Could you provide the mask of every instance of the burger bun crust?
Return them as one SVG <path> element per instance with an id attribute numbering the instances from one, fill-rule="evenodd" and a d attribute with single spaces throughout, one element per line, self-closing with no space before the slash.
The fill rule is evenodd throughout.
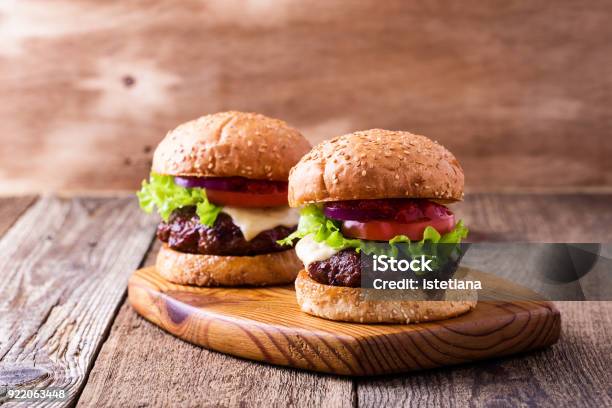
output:
<path id="1" fill-rule="evenodd" d="M 204 116 L 185 123 L 170 131 L 157 147 L 153 155 L 152 171 L 159 174 L 178 176 L 221 177 L 239 176 L 252 179 L 286 181 L 291 167 L 310 149 L 310 145 L 300 132 L 289 126 L 286 122 L 259 114 L 229 111 Z"/>
<path id="2" fill-rule="evenodd" d="M 167 280 L 178 284 L 210 287 L 223 286 L 259 286 L 285 284 L 293 282 L 302 266 L 293 249 L 284 251 L 254 256 L 224 256 L 192 254 L 175 251 L 164 244 L 160 249 L 156 262 L 156 268 L 158 273 Z"/>
<path id="3" fill-rule="evenodd" d="M 416 135 L 408 132 L 373 129 L 344 135 L 323 142 L 316 146 L 298 162 L 291 171 L 289 178 L 289 203 L 293 208 L 312 203 L 334 201 L 395 198 L 422 198 L 450 202 L 462 200 L 464 185 L 464 173 L 458 161 L 446 148 L 424 136 Z"/>
<path id="4" fill-rule="evenodd" d="M 311 279 L 306 271 L 302 270 L 298 275 L 295 284 L 297 300 L 301 310 L 309 314 L 331 320 L 360 323 L 394 323 L 405 324 L 448 319 L 465 313 L 473 309 L 477 305 L 476 293 L 472 291 L 462 291 L 455 296 L 456 300 L 431 301 L 427 300 L 370 300 L 366 299 L 362 288 L 323 285 Z"/>

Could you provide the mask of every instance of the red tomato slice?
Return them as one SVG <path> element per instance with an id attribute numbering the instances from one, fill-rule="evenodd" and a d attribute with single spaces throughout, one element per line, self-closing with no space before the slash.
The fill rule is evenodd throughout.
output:
<path id="1" fill-rule="evenodd" d="M 213 203 L 219 205 L 224 205 L 238 207 L 267 207 L 284 206 L 288 205 L 287 194 L 286 192 L 263 193 L 252 193 L 229 191 L 206 189 L 206 193 L 209 200 Z"/>
<path id="2" fill-rule="evenodd" d="M 435 219 L 409 223 L 401 223 L 390 221 L 368 221 L 364 222 L 354 221 L 344 221 L 342 225 L 342 233 L 347 237 L 378 241 L 387 241 L 398 235 L 403 235 L 407 236 L 412 240 L 418 241 L 422 239 L 424 230 L 428 226 L 432 226 L 441 234 L 447 233 L 453 229 L 455 223 L 453 214 L 448 214 L 447 216 Z"/>

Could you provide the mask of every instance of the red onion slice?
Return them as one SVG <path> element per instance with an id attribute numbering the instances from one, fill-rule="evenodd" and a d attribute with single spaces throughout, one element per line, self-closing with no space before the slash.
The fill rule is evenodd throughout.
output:
<path id="1" fill-rule="evenodd" d="M 373 199 L 371 200 L 356 200 L 327 203 L 324 208 L 324 213 L 327 217 L 344 221 L 365 221 L 380 220 L 391 221 L 401 223 L 410 223 L 422 221 L 441 219 L 446 219 L 454 215 L 449 209 L 442 205 L 426 199 Z"/>
<path id="2" fill-rule="evenodd" d="M 325 207 L 323 211 L 326 216 L 333 219 L 340 220 L 354 220 L 358 221 L 363 220 L 368 220 L 375 219 L 380 216 L 380 212 L 376 210 L 368 210 L 350 209 L 338 207 Z"/>
<path id="3" fill-rule="evenodd" d="M 282 181 L 256 180 L 239 177 L 190 177 L 176 176 L 174 179 L 176 184 L 182 187 L 189 188 L 204 188 L 213 190 L 230 191 L 265 194 L 270 193 L 287 192 L 287 182 Z"/>
<path id="4" fill-rule="evenodd" d="M 190 177 L 178 177 L 178 176 L 173 178 L 176 185 L 186 188 L 201 188 L 205 187 L 204 184 L 204 179 L 200 178 Z"/>

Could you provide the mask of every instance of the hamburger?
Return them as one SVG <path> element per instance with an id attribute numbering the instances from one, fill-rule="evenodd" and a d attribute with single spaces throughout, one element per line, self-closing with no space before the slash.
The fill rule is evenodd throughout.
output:
<path id="1" fill-rule="evenodd" d="M 374 129 L 344 135 L 321 143 L 304 156 L 290 172 L 288 198 L 291 207 L 302 207 L 298 229 L 280 243 L 292 246 L 297 238 L 296 253 L 304 265 L 295 282 L 297 300 L 303 312 L 333 320 L 368 323 L 406 323 L 445 319 L 464 313 L 475 307 L 474 292 L 447 292 L 433 298 L 424 291 L 417 291 L 415 299 L 373 300 L 364 295 L 366 289 L 362 287 L 362 257 L 384 244 L 391 248 L 400 242 L 416 250 L 443 244 L 456 249 L 469 232 L 462 221 L 458 221 L 447 205 L 463 199 L 464 177 L 463 170 L 455 157 L 444 147 L 426 137 L 405 132 Z M 447 272 L 454 273 L 458 261 L 451 263 Z"/>
<path id="2" fill-rule="evenodd" d="M 277 242 L 295 231 L 299 216 L 297 211 L 288 207 L 287 196 L 289 169 L 311 148 L 308 142 L 298 131 L 282 121 L 259 114 L 230 111 L 208 115 L 181 125 L 168 133 L 155 150 L 150 178 L 142 182 L 142 188 L 137 194 L 141 208 L 149 214 L 156 209 L 162 219 L 157 229 L 157 238 L 163 243 L 156 260 L 157 273 L 171 282 L 203 286 L 269 285 L 293 282 L 301 265 L 293 249 L 282 246 Z"/>

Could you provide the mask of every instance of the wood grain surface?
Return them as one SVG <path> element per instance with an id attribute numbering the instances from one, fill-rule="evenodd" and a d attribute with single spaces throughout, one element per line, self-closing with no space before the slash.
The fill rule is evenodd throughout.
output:
<path id="1" fill-rule="evenodd" d="M 356 395 L 354 383 L 350 379 L 278 367 L 241 359 L 215 352 L 178 340 L 159 328 L 140 317 L 126 301 L 122 306 L 107 341 L 103 346 L 78 404 L 79 407 L 150 406 L 182 406 L 235 407 L 240 406 L 355 407 Z M 153 265 L 160 246 L 158 241 L 150 251 L 145 264 Z"/>
<path id="2" fill-rule="evenodd" d="M 579 407 L 611 406 L 612 402 L 612 376 L 610 368 L 612 361 L 612 345 L 609 332 L 612 327 L 612 302 L 554 302 L 563 317 L 562 338 L 557 345 L 541 352 L 534 352 L 518 357 L 511 357 L 490 361 L 485 361 L 459 367 L 452 370 L 439 369 L 408 376 L 391 376 L 356 380 L 357 384 L 359 406 L 368 407 L 393 406 L 428 407 L 433 406 L 485 407 L 496 406 Z"/>
<path id="3" fill-rule="evenodd" d="M 609 142 L 612 94 L 609 14 L 612 6 L 604 0 L 582 3 L 566 0 L 552 2 L 521 0 L 505 3 L 470 0 L 450 5 L 436 0 L 409 2 L 400 0 L 322 1 L 312 4 L 297 0 L 268 1 L 216 0 L 142 0 L 136 1 L 56 0 L 51 7 L 43 0 L 3 1 L 0 5 L 0 142 L 0 192 L 60 189 L 135 189 L 148 172 L 152 150 L 168 129 L 202 114 L 227 109 L 251 110 L 286 119 L 314 142 L 349 131 L 375 127 L 410 130 L 430 136 L 449 147 L 465 167 L 469 189 L 610 187 L 612 183 L 612 146 Z"/>
<path id="4" fill-rule="evenodd" d="M 102 242 L 109 242 L 116 230 L 105 209 L 115 206 L 116 199 L 47 199 L 42 210 L 36 202 L 14 223 L 19 211 L 14 199 L 0 199 L 0 223 L 13 226 L 0 242 L 3 275 L 1 295 L 3 308 L 0 314 L 0 348 L 9 343 L 14 351 L 24 344 L 15 333 L 31 336 L 29 350 L 39 347 L 36 366 L 24 350 L 19 357 L 26 367 L 0 370 L 0 383 L 33 380 L 32 384 L 39 384 L 44 353 L 53 352 L 57 366 L 74 377 L 72 381 L 85 387 L 78 400 L 79 406 L 315 406 L 337 407 L 360 406 L 498 406 L 531 405 L 557 407 L 612 406 L 611 350 L 612 302 L 555 302 L 563 317 L 563 333 L 560 342 L 551 348 L 525 355 L 405 375 L 393 375 L 355 380 L 266 365 L 231 357 L 180 341 L 139 317 L 126 302 L 122 305 L 107 338 L 101 325 L 108 329 L 112 317 L 105 311 L 123 297 L 105 294 L 108 304 L 99 308 L 104 318 L 83 305 L 90 302 L 87 297 L 103 279 L 102 273 L 76 260 L 76 251 L 85 252 L 94 265 L 111 256 L 100 244 L 93 247 L 65 243 L 76 239 L 75 230 L 83 231 L 85 222 L 76 222 L 83 206 L 99 208 L 88 215 L 105 226 L 91 230 L 93 235 L 105 233 Z M 469 217 L 469 224 L 485 240 L 517 239 L 525 234 L 532 240 L 549 240 L 551 233 L 571 236 L 574 241 L 612 241 L 610 195 L 481 194 L 468 196 L 460 212 Z M 44 246 L 45 257 L 57 251 L 67 257 L 73 266 L 93 276 L 94 285 L 82 276 L 77 283 L 62 281 L 77 273 L 72 268 L 52 268 L 57 276 L 50 285 L 52 295 L 65 290 L 60 316 L 49 306 L 46 289 L 37 279 L 48 279 L 51 272 L 33 260 L 37 254 L 30 250 L 34 242 Z M 30 298 L 52 309 L 46 324 L 40 323 L 38 306 L 20 307 L 21 314 L 31 317 L 19 320 L 14 330 L 7 330 L 6 302 L 17 297 L 22 306 Z M 140 236 L 142 218 L 131 209 L 122 233 L 123 240 Z M 122 265 L 137 265 L 139 261 L 125 262 L 128 253 L 136 259 L 146 252 L 146 244 L 111 251 Z M 74 306 L 70 315 L 85 321 L 72 331 L 63 328 L 73 326 L 60 320 Z M 53 223 L 54 241 L 48 241 L 40 232 Z M 35 292 L 26 292 L 14 288 L 19 281 L 23 287 L 40 286 Z M 18 248 L 20 256 L 6 256 L 6 248 Z M 71 215 L 57 216 L 57 205 L 65 211 L 72 207 Z M 147 261 L 150 265 L 157 248 L 151 248 Z M 61 242 L 56 239 L 59 229 L 67 235 Z M 116 280 L 119 272 L 112 267 L 113 273 L 106 279 Z M 151 225 L 146 221 L 147 238 L 151 237 Z M 17 270 L 6 269 L 7 263 L 20 266 Z M 549 205 L 553 205 L 554 213 L 548 214 Z M 99 355 L 91 351 L 101 346 Z M 558 225 L 556 219 L 568 221 Z M 12 334 L 7 343 L 7 332 Z"/>
<path id="5" fill-rule="evenodd" d="M 130 303 L 140 315 L 178 337 L 198 345 L 228 354 L 272 364 L 342 375 L 362 376 L 413 371 L 518 353 L 551 345 L 558 340 L 561 327 L 560 315 L 552 303 L 539 301 L 491 301 L 489 293 L 495 292 L 500 297 L 525 298 L 525 292 L 537 299 L 536 294 L 503 279 L 484 273 L 462 271 L 470 274 L 472 279 L 480 280 L 486 291 L 479 292 L 479 302 L 474 310 L 457 318 L 435 322 L 406 325 L 365 325 L 325 320 L 303 313 L 295 301 L 295 291 L 293 285 L 265 288 L 200 288 L 173 284 L 164 280 L 151 266 L 135 272 L 130 279 L 128 289 Z"/>
<path id="6" fill-rule="evenodd" d="M 0 197 L 0 237 L 11 227 L 16 220 L 36 199 L 34 196 L 21 196 L 19 197 Z"/>
<path id="7" fill-rule="evenodd" d="M 180 341 L 139 317 L 126 302 L 121 308 L 108 338 L 102 348 L 79 402 L 79 406 L 170 406 L 312 406 L 337 407 L 360 406 L 368 407 L 389 406 L 453 406 L 526 405 L 535 400 L 540 406 L 571 407 L 590 405 L 605 406 L 610 404 L 610 334 L 612 330 L 612 302 L 555 302 L 563 317 L 563 333 L 560 342 L 551 348 L 526 355 L 405 375 L 393 375 L 355 380 L 271 366 L 231 357 Z M 551 230 L 569 234 L 574 241 L 589 241 L 593 236 L 608 242 L 612 240 L 612 230 L 607 222 L 596 222 L 603 216 L 607 221 L 612 214 L 609 195 L 575 194 L 560 195 L 538 194 L 480 194 L 468 196 L 460 211 L 461 216 L 468 219 L 472 231 L 477 230 L 481 240 L 519 240 L 527 230 L 531 240 L 549 240 Z M 575 220 L 580 218 L 580 222 L 549 225 L 552 218 Z M 145 264 L 152 265 L 157 249 L 153 247 Z M 554 205 L 555 214 L 546 214 L 548 204 Z"/>
<path id="8" fill-rule="evenodd" d="M 90 199 L 45 197 L 37 201 L 0 240 L 0 269 L 3 275 L 0 286 L 0 385 L 28 387 L 62 387 L 70 396 L 63 404 L 74 404 L 86 381 L 88 374 L 124 296 L 128 275 L 126 269 L 138 267 L 151 241 L 155 221 L 139 212 L 133 197 L 109 199 Z"/>

